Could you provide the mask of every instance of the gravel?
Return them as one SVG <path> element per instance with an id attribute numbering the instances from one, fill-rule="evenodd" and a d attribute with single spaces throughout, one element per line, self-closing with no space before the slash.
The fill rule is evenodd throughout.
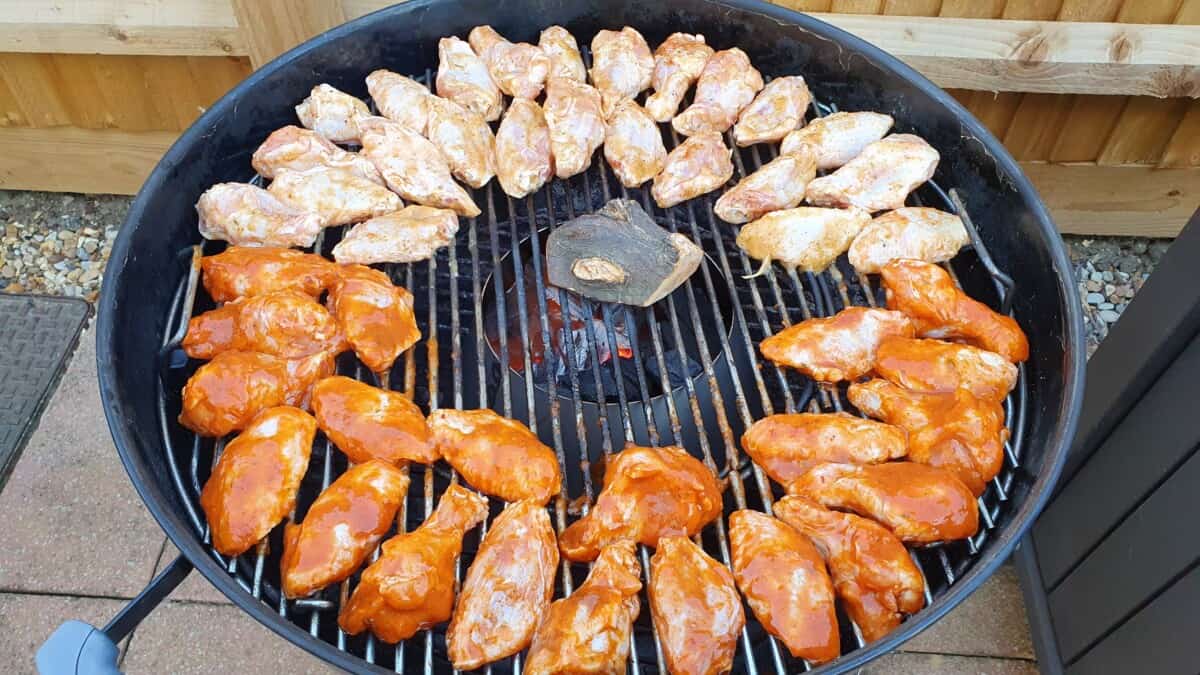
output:
<path id="1" fill-rule="evenodd" d="M 1164 239 L 1065 236 L 1076 279 L 1081 305 L 1084 311 L 1088 353 L 1089 357 L 1107 334 L 1111 325 L 1118 320 L 1130 300 L 1142 286 L 1172 242 Z"/>

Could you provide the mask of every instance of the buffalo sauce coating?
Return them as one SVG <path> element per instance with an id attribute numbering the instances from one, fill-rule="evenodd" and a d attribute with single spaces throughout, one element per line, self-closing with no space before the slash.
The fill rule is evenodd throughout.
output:
<path id="1" fill-rule="evenodd" d="M 729 533 L 734 577 L 755 615 L 769 633 L 781 639 L 792 655 L 816 663 L 828 662 L 840 654 L 839 634 L 832 583 L 820 554 L 809 539 L 781 521 L 757 511 L 739 510 L 729 516 Z"/>
<path id="2" fill-rule="evenodd" d="M 973 346 L 929 339 L 918 339 L 891 337 L 881 343 L 876 355 L 875 371 L 882 377 L 907 389 L 926 392 L 952 392 L 963 387 L 979 398 L 997 401 L 1003 400 L 1017 383 L 1017 367 L 1000 355 Z"/>
<path id="3" fill-rule="evenodd" d="M 192 318 L 183 341 L 183 349 L 192 358 L 208 359 L 223 351 L 254 351 L 289 358 L 301 358 L 324 351 L 339 353 L 346 348 L 346 341 L 330 313 L 310 296 L 296 290 L 283 290 L 239 300 Z"/>
<path id="4" fill-rule="evenodd" d="M 679 447 L 644 447 L 629 445 L 625 450 L 610 457 L 606 467 L 603 487 L 594 507 L 583 517 L 564 530 L 560 542 L 563 553 L 568 559 L 578 562 L 594 560 L 604 546 L 625 539 L 634 540 L 649 546 L 656 546 L 661 537 L 668 535 L 693 535 L 720 514 L 723 505 L 720 485 L 712 472 L 701 462 Z"/>
<path id="5" fill-rule="evenodd" d="M 342 265 L 337 280 L 330 289 L 328 305 L 360 360 L 375 373 L 389 369 L 398 356 L 422 337 L 415 320 L 412 295 L 405 289 L 393 285 L 386 274 L 362 265 Z"/>
<path id="6" fill-rule="evenodd" d="M 247 247 L 231 246 L 221 253 L 201 258 L 203 284 L 213 301 L 220 303 L 230 302 L 241 297 L 255 296 L 282 290 L 293 289 L 316 298 L 335 280 L 337 266 L 318 255 L 285 248 L 271 247 Z"/>
<path id="7" fill-rule="evenodd" d="M 302 597 L 350 576 L 366 558 L 390 527 L 409 485 L 408 473 L 386 462 L 373 460 L 349 469 L 320 494 L 310 507 L 301 525 L 286 525 L 281 568 L 284 594 L 290 598 Z"/>
<path id="8" fill-rule="evenodd" d="M 898 427 L 841 413 L 799 413 L 770 415 L 755 422 L 742 437 L 742 446 L 754 461 L 765 470 L 770 477 L 785 485 L 800 477 L 807 469 L 820 462 L 840 462 L 860 464 L 878 463 L 905 456 L 908 441 L 904 430 Z"/>
<path id="9" fill-rule="evenodd" d="M 678 536 L 668 536 L 661 539 L 651 562 L 648 596 L 652 620 L 659 635 L 667 670 L 674 675 L 716 675 L 731 670 L 737 639 L 745 621 L 742 605 L 730 570 L 710 557 L 689 538 Z"/>
<path id="10" fill-rule="evenodd" d="M 913 323 L 901 313 L 875 308 L 849 307 L 830 317 L 807 319 L 767 338 L 760 343 L 760 352 L 769 360 L 800 370 L 816 380 L 827 381 L 853 380 L 871 371 L 878 346 L 883 339 L 890 336 L 912 336 L 914 331 Z"/>
<path id="11" fill-rule="evenodd" d="M 556 454 L 520 422 L 503 417 L 488 409 L 469 410 L 439 409 L 431 413 L 427 419 L 434 449 L 454 467 L 471 486 L 485 493 L 510 502 L 528 499 L 543 505 L 561 490 L 562 481 Z"/>
<path id="12" fill-rule="evenodd" d="M 269 355 L 250 352 L 223 352 L 197 370 L 184 386 L 182 394 L 182 409 L 179 419 L 181 425 L 201 435 L 219 437 L 244 428 L 259 411 L 287 403 L 289 374 L 286 361 Z"/>
<path id="13" fill-rule="evenodd" d="M 294 407 L 281 406 L 268 409 L 256 416 L 246 430 L 228 444 L 201 492 L 200 503 L 211 529 L 213 546 L 224 555 L 237 556 L 248 550 L 269 533 L 294 507 L 297 491 L 308 465 L 316 424 L 310 415 Z"/>
<path id="14" fill-rule="evenodd" d="M 430 464 L 437 460 L 438 456 L 431 443 L 425 417 L 418 406 L 402 394 L 374 387 L 347 377 L 336 376 L 320 380 L 313 389 L 312 404 L 319 427 L 349 459 L 352 463 L 362 463 L 376 458 L 396 464 L 404 460 Z"/>

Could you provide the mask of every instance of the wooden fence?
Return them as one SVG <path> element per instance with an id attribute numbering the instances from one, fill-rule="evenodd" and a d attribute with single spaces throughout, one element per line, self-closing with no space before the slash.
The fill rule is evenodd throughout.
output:
<path id="1" fill-rule="evenodd" d="M 1064 232 L 1174 236 L 1200 201 L 1200 0 L 775 0 L 780 4 L 817 15 L 890 51 L 950 90 L 1002 140 L 1035 182 Z M 303 40 L 344 21 L 392 3 L 379 0 L 0 0 L 0 188 L 133 193 L 171 141 L 217 98 L 261 64 Z"/>

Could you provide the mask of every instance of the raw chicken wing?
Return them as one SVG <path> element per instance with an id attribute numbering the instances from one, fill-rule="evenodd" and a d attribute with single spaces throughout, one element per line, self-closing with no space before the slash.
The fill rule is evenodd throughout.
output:
<path id="1" fill-rule="evenodd" d="M 318 167 L 301 172 L 287 171 L 276 177 L 267 190 L 285 203 L 295 208 L 318 214 L 324 227 L 349 224 L 394 211 L 404 206 L 401 199 L 385 187 L 345 170 Z"/>
<path id="2" fill-rule="evenodd" d="M 568 559 L 578 562 L 594 560 L 602 549 L 613 542 L 631 540 L 650 546 L 656 546 L 662 537 L 670 535 L 692 536 L 721 513 L 722 505 L 721 487 L 712 472 L 701 462 L 677 446 L 645 447 L 629 445 L 624 451 L 608 457 L 602 490 L 590 511 L 563 531 L 560 543 L 563 553 Z"/>
<path id="3" fill-rule="evenodd" d="M 559 673 L 592 674 L 620 674 L 625 672 L 629 654 L 632 625 L 640 610 L 638 592 L 642 587 L 634 542 L 624 541 L 611 545 L 603 550 L 585 581 L 568 597 L 551 603 L 533 638 L 524 671 L 528 675 L 551 675 Z"/>
<path id="4" fill-rule="evenodd" d="M 301 480 L 306 472 L 317 424 L 310 415 L 294 407 L 280 406 L 265 410 L 257 415 L 247 428 L 226 446 L 200 495 L 200 503 L 210 527 L 214 549 L 225 555 L 237 556 L 249 550 L 293 510 Z"/>
<path id="5" fill-rule="evenodd" d="M 892 336 L 912 337 L 915 331 L 912 323 L 903 313 L 881 309 L 856 307 L 848 307 L 832 317 L 807 319 L 767 338 L 760 343 L 760 350 L 766 358 L 776 363 L 798 369 L 816 380 L 830 382 L 856 379 L 871 371 L 875 364 L 876 352 L 883 339 Z"/>
<path id="6" fill-rule="evenodd" d="M 662 538 L 651 561 L 648 594 L 652 620 L 660 638 L 667 670 L 673 675 L 716 675 L 731 671 L 737 640 L 745 622 L 742 604 L 729 569 L 711 558 L 694 542 L 684 536 L 671 536 Z"/>
<path id="7" fill-rule="evenodd" d="M 540 33 L 538 46 L 549 60 L 549 69 L 547 80 L 558 77 L 570 79 L 581 82 L 586 82 L 587 74 L 576 40 L 565 28 L 556 25 L 546 28 Z"/>
<path id="8" fill-rule="evenodd" d="M 386 262 L 405 263 L 425 260 L 433 256 L 437 250 L 450 244 L 459 228 L 458 215 L 450 210 L 418 205 L 412 205 L 390 214 L 376 217 L 354 226 L 333 249 L 333 258 L 340 263 L 357 263 L 366 265 Z"/>
<path id="9" fill-rule="evenodd" d="M 360 133 L 358 122 L 361 118 L 370 116 L 370 110 L 364 102 L 323 82 L 313 88 L 308 98 L 295 107 L 297 115 L 304 127 L 314 131 L 328 140 L 337 143 L 359 141 Z"/>
<path id="10" fill-rule="evenodd" d="M 344 169 L 382 186 L 383 180 L 378 171 L 368 159 L 360 154 L 345 151 L 313 131 L 292 125 L 275 130 L 256 150 L 252 157 L 251 163 L 256 172 L 266 178 L 273 178 L 285 171 L 302 171 L 318 167 L 324 167 Z"/>
<path id="11" fill-rule="evenodd" d="M 687 91 L 699 77 L 709 59 L 714 53 L 714 49 L 706 44 L 704 36 L 699 34 L 673 33 L 654 52 L 655 64 L 652 79 L 653 92 L 646 100 L 646 110 L 656 122 L 668 122 L 675 116 Z"/>
<path id="12" fill-rule="evenodd" d="M 831 660 L 841 654 L 833 586 L 821 555 L 809 539 L 781 521 L 758 511 L 739 510 L 729 516 L 729 534 L 734 577 L 754 614 L 767 632 L 779 638 L 792 656 L 816 664 Z"/>
<path id="13" fill-rule="evenodd" d="M 434 448 L 469 484 L 483 492 L 510 502 L 526 500 L 543 505 L 561 490 L 562 481 L 556 454 L 522 423 L 502 416 L 489 409 L 471 410 L 439 409 L 429 414 L 428 423 Z"/>
<path id="14" fill-rule="evenodd" d="M 471 187 L 478 188 L 486 184 L 495 174 L 495 137 L 489 125 L 481 116 L 449 100 L 431 96 L 428 103 L 428 127 L 427 136 L 446 158 L 454 176 Z"/>
<path id="15" fill-rule="evenodd" d="M 1013 318 L 997 313 L 984 304 L 971 298 L 959 289 L 948 273 L 939 266 L 918 261 L 901 260 L 889 263 L 882 268 L 881 273 L 889 307 L 903 312 L 913 319 L 919 337 L 957 339 L 999 354 L 1014 363 L 1026 360 L 1030 354 L 1027 338 Z"/>
<path id="16" fill-rule="evenodd" d="M 961 248 L 969 243 L 969 238 L 960 216 L 927 207 L 903 207 L 877 217 L 860 232 L 848 250 L 849 261 L 860 273 L 878 273 L 885 264 L 894 260 L 911 259 L 929 262 L 941 262 L 953 258 Z"/>
<path id="17" fill-rule="evenodd" d="M 804 127 L 788 133 L 783 139 L 780 150 L 781 154 L 792 154 L 805 145 L 811 145 L 816 153 L 818 170 L 827 170 L 839 168 L 858 156 L 867 146 L 883 138 L 893 124 L 892 116 L 873 112 L 838 112 L 814 120 Z"/>
<path id="18" fill-rule="evenodd" d="M 808 185 L 806 196 L 809 202 L 819 206 L 829 206 L 843 208 L 854 206 L 873 212 L 901 208 L 910 192 L 931 178 L 940 158 L 939 152 L 918 136 L 907 134 L 893 134 L 869 145 L 856 157 L 830 175 L 818 178 Z"/>
<path id="19" fill-rule="evenodd" d="M 289 598 L 305 597 L 318 590 L 347 578 L 366 560 L 385 533 L 392 527 L 395 516 L 406 495 L 409 484 L 408 473 L 382 460 L 374 460 L 350 468 L 319 495 L 309 508 L 301 525 L 289 524 L 285 526 L 283 552 L 281 560 L 281 581 L 284 595 Z"/>
<path id="20" fill-rule="evenodd" d="M 677 132 L 686 136 L 710 133 L 722 133 L 734 124 L 742 110 L 754 100 L 755 96 L 763 87 L 763 80 L 759 71 L 752 66 L 748 57 L 739 47 L 717 52 L 707 61 L 699 77 L 693 104 L 672 120 L 672 125 Z"/>
<path id="21" fill-rule="evenodd" d="M 880 522 L 906 543 L 928 543 L 961 539 L 974 535 L 978 528 L 978 508 L 974 495 L 952 472 L 917 462 L 902 461 L 871 465 L 827 463 L 817 465 L 787 487 L 789 493 L 806 497 L 829 508 L 854 512 Z"/>
<path id="22" fill-rule="evenodd" d="M 295 290 L 284 290 L 234 301 L 190 319 L 182 347 L 190 358 L 209 359 L 224 351 L 254 351 L 289 359 L 300 358 L 324 351 L 339 353 L 346 348 L 345 339 L 331 314 L 308 294 Z"/>
<path id="23" fill-rule="evenodd" d="M 496 137 L 497 177 L 505 193 L 514 198 L 522 198 L 541 188 L 554 175 L 554 162 L 551 147 L 551 135 L 542 108 L 529 99 L 514 99 L 500 124 Z"/>
<path id="24" fill-rule="evenodd" d="M 849 616 L 859 628 L 867 642 L 874 642 L 898 626 L 905 615 L 917 612 L 924 606 L 924 578 L 900 540 L 884 527 L 873 521 L 853 514 L 829 510 L 803 497 L 788 496 L 775 503 L 774 512 L 777 517 L 811 539 L 826 560 L 836 593 L 842 600 Z"/>
<path id="25" fill-rule="evenodd" d="M 925 392 L 952 392 L 960 388 L 965 388 L 980 399 L 1002 401 L 1015 386 L 1018 374 L 1018 368 L 998 354 L 967 345 L 934 340 L 891 337 L 881 342 L 876 354 L 875 370 L 878 375 L 909 390 Z"/>
<path id="26" fill-rule="evenodd" d="M 413 297 L 406 289 L 393 285 L 385 273 L 360 265 L 346 265 L 341 267 L 338 279 L 331 288 L 327 302 L 330 310 L 338 322 L 359 359 L 374 372 L 379 373 L 389 369 L 398 355 L 416 343 L 421 337 L 413 310 Z"/>
<path id="27" fill-rule="evenodd" d="M 422 135 L 426 133 L 429 103 L 433 97 L 425 85 L 405 76 L 381 68 L 369 74 L 366 79 L 367 89 L 381 115 L 404 126 L 412 131 Z"/>
<path id="28" fill-rule="evenodd" d="M 590 74 L 593 84 L 601 94 L 603 111 L 607 118 L 621 101 L 634 99 L 642 91 L 650 86 L 655 65 L 654 58 L 643 36 L 632 27 L 626 26 L 619 31 L 602 30 L 597 33 L 591 43 L 593 62 Z"/>
<path id="29" fill-rule="evenodd" d="M 738 224 L 755 220 L 771 212 L 793 208 L 803 202 L 806 184 L 816 176 L 815 164 L 812 155 L 781 155 L 743 179 L 733 188 L 724 193 L 714 205 L 714 211 L 718 217 L 727 222 Z"/>
<path id="30" fill-rule="evenodd" d="M 528 43 L 511 43 L 487 24 L 471 29 L 468 40 L 474 52 L 484 61 L 493 80 L 503 93 L 518 98 L 535 99 L 540 95 L 550 68 L 549 59 L 541 49 Z"/>
<path id="31" fill-rule="evenodd" d="M 196 204 L 200 235 L 206 239 L 226 241 L 241 246 L 309 247 L 323 227 L 318 214 L 295 208 L 284 203 L 265 189 L 243 183 L 218 183 L 202 193 Z"/>
<path id="32" fill-rule="evenodd" d="M 824 271 L 847 249 L 854 238 L 870 220 L 870 213 L 858 208 L 840 209 L 812 207 L 798 207 L 769 213 L 741 228 L 736 243 L 750 256 L 763 261 L 763 270 L 773 261 L 804 271 L 819 273 Z"/>
<path id="33" fill-rule="evenodd" d="M 363 152 L 379 169 L 389 188 L 409 201 L 440 208 L 447 208 L 465 216 L 472 217 L 481 213 L 468 192 L 454 181 L 446 158 L 433 143 L 399 124 L 381 117 L 371 117 L 361 120 Z"/>
<path id="34" fill-rule="evenodd" d="M 221 253 L 202 257 L 201 262 L 203 284 L 214 302 L 225 303 L 241 298 L 265 294 L 283 290 L 293 289 L 317 298 L 335 280 L 337 267 L 321 256 L 284 248 L 231 246 Z"/>
<path id="35" fill-rule="evenodd" d="M 735 143 L 741 148 L 759 143 L 780 141 L 789 133 L 801 126 L 812 99 L 804 78 L 799 76 L 789 76 L 775 79 L 765 85 L 754 100 L 741 112 L 734 128 Z"/>
<path id="36" fill-rule="evenodd" d="M 488 122 L 498 119 L 504 107 L 501 91 L 489 73 L 486 64 L 472 49 L 468 43 L 456 37 L 441 38 L 438 44 L 439 66 L 436 81 L 436 91 L 438 95 L 459 104 L 463 107 L 480 115 Z"/>
<path id="37" fill-rule="evenodd" d="M 643 108 L 631 99 L 619 103 L 609 117 L 604 142 L 604 156 L 617 177 L 625 187 L 637 187 L 658 175 L 665 167 L 667 154 L 659 128 Z"/>
<path id="38" fill-rule="evenodd" d="M 347 377 L 336 376 L 323 379 L 314 386 L 312 393 L 312 406 L 318 425 L 324 433 L 347 457 L 351 463 L 360 464 L 375 458 L 399 465 L 407 461 L 431 464 L 439 458 L 431 443 L 425 417 L 418 406 L 401 393 L 378 388 Z"/>
<path id="39" fill-rule="evenodd" d="M 352 595 L 339 614 L 338 623 L 345 632 L 354 635 L 368 629 L 385 642 L 396 643 L 450 619 L 455 596 L 455 569 L 464 534 L 484 520 L 487 513 L 487 499 L 454 483 L 443 494 L 436 509 L 418 529 L 408 533 L 401 533 L 383 543 L 381 557 L 365 569 Z"/>
<path id="40" fill-rule="evenodd" d="M 536 627 L 546 612 L 554 591 L 555 572 L 559 559 L 554 533 L 546 510 L 538 502 L 520 501 L 509 505 L 492 523 L 468 571 L 446 635 L 448 655 L 455 669 L 467 671 L 517 653 L 529 645 Z"/>
<path id="41" fill-rule="evenodd" d="M 786 486 L 816 464 L 826 462 L 873 464 L 903 457 L 907 449 L 907 437 L 905 431 L 897 427 L 843 413 L 796 413 L 771 415 L 757 421 L 746 431 L 741 440 L 742 449 L 773 479 Z"/>
<path id="42" fill-rule="evenodd" d="M 655 177 L 652 189 L 652 195 L 660 208 L 667 208 L 719 188 L 731 178 L 733 171 L 730 148 L 726 147 L 719 133 L 707 133 L 692 136 L 676 147 L 667 155 L 662 172 Z"/>
<path id="43" fill-rule="evenodd" d="M 549 81 L 546 88 L 546 99 L 543 105 L 544 116 L 549 130 L 550 144 L 557 177 L 565 179 L 582 172 L 589 166 L 593 154 L 605 141 L 605 121 L 601 111 L 601 98 L 599 92 L 589 84 L 569 79 L 556 78 Z"/>

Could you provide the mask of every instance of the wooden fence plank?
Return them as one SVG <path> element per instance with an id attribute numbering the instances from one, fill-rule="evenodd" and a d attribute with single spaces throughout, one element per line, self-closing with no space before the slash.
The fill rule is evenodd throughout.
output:
<path id="1" fill-rule="evenodd" d="M 1071 110 L 1073 97 L 1047 94 L 1026 94 L 1022 99 L 1003 138 L 1004 143 L 1017 159 L 1031 161 L 1045 161 L 1049 159 L 1055 144 L 1059 138 L 1063 125 Z"/>
<path id="2" fill-rule="evenodd" d="M 12 96 L 10 103 L 15 105 L 15 110 L 4 111 L 6 117 L 16 117 L 22 119 L 25 125 L 36 127 L 48 127 L 72 123 L 67 100 L 59 91 L 48 84 L 56 75 L 52 56 L 40 54 L 18 54 L 0 54 L 0 76 Z"/>
<path id="3" fill-rule="evenodd" d="M 1108 141 L 1096 160 L 1098 164 L 1119 165 L 1143 163 L 1156 164 L 1161 158 L 1164 149 L 1187 112 L 1189 101 L 1185 99 L 1175 99 L 1164 101 L 1143 97 L 1131 97 Z"/>
<path id="4" fill-rule="evenodd" d="M 1123 23 L 1144 24 L 1163 24 L 1172 23 L 1177 17 L 1180 6 L 1180 0 L 1126 0 L 1117 16 L 1116 21 Z"/>
<path id="5" fill-rule="evenodd" d="M 1177 13 L 1173 23 L 1187 25 L 1196 25 L 1200 24 L 1200 0 L 1184 0 Z"/>
<path id="6" fill-rule="evenodd" d="M 1007 0 L 1001 17 L 1005 19 L 1042 20 L 1055 20 L 1060 10 L 1063 0 Z"/>
<path id="7" fill-rule="evenodd" d="M 61 127 L 53 129 L 0 128 L 0 189 L 25 189 L 101 193 L 133 194 L 139 189 L 150 171 L 177 136 L 175 131 L 132 132 L 113 130 L 97 130 Z"/>
<path id="8" fill-rule="evenodd" d="M 836 13 L 873 14 L 878 14 L 882 7 L 882 0 L 832 0 L 830 11 Z"/>
<path id="9" fill-rule="evenodd" d="M 1089 21 L 1112 22 L 1116 19 L 1124 0 L 1064 0 L 1057 18 L 1060 21 Z"/>
<path id="10" fill-rule="evenodd" d="M 346 21 L 347 17 L 340 0 L 232 0 L 233 8 L 247 45 L 252 64 L 256 69 L 289 49 L 314 36 Z"/>
<path id="11" fill-rule="evenodd" d="M 885 0 L 881 13 L 887 15 L 925 16 L 926 17 L 937 16 L 942 4 L 942 0 Z"/>
<path id="12" fill-rule="evenodd" d="M 1062 232 L 1080 234 L 1167 237 L 1176 236 L 1200 203 L 1200 169 L 1159 169 L 1152 167 L 1127 167 L 1033 163 L 1022 163 L 1021 167 L 1037 188 Z"/>
<path id="13" fill-rule="evenodd" d="M 1000 18 L 1005 4 L 1005 0 L 944 0 L 940 12 L 940 16 L 950 17 L 979 18 L 991 19 Z"/>
<path id="14" fill-rule="evenodd" d="M 1053 162 L 1087 162 L 1094 161 L 1107 142 L 1115 127 L 1129 98 L 1120 96 L 1076 95 L 1072 99 L 1070 110 L 1058 131 L 1058 138 L 1054 141 L 1047 159 Z"/>
<path id="15" fill-rule="evenodd" d="M 1159 165 L 1163 167 L 1195 167 L 1200 166 L 1200 102 L 1193 101 L 1183 119 L 1178 126 L 1163 152 Z"/>

